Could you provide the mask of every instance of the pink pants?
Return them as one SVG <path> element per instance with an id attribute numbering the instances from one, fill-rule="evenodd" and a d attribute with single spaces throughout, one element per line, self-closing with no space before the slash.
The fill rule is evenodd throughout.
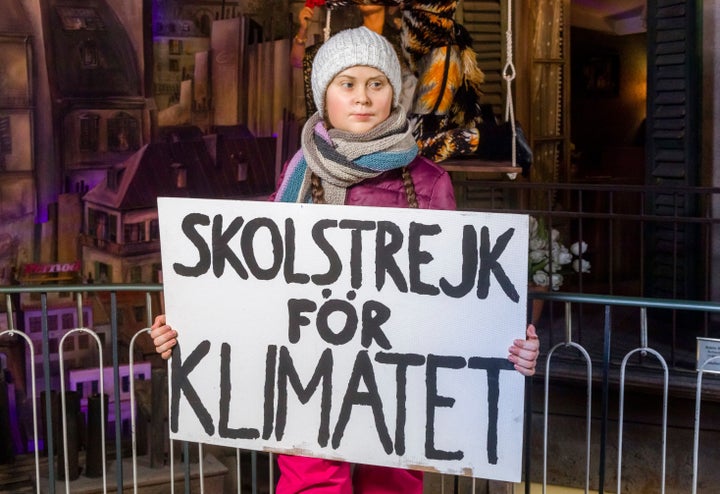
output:
<path id="1" fill-rule="evenodd" d="M 423 472 L 395 468 L 366 465 L 355 465 L 353 474 L 351 463 L 321 459 L 296 456 L 278 455 L 278 463 L 280 470 L 280 478 L 276 490 L 276 494 L 292 494 L 301 493 L 324 494 L 422 494 L 423 488 Z"/>

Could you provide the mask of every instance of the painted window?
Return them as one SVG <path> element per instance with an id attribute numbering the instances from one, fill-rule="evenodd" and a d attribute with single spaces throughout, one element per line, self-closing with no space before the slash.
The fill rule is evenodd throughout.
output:
<path id="1" fill-rule="evenodd" d="M 125 112 L 119 112 L 110 119 L 107 124 L 108 130 L 108 149 L 112 151 L 133 151 L 139 149 L 139 129 L 138 120 L 131 115 Z"/>
<path id="2" fill-rule="evenodd" d="M 99 125 L 100 119 L 98 115 L 94 114 L 84 114 L 79 117 L 80 129 L 80 151 L 98 151 L 99 133 Z"/>

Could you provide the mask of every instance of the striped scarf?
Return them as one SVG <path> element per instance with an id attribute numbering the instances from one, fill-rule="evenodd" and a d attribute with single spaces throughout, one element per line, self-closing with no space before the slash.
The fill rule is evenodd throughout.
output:
<path id="1" fill-rule="evenodd" d="M 322 181 L 327 204 L 344 204 L 347 188 L 364 180 L 375 177 L 386 171 L 407 166 L 417 155 L 418 149 L 403 108 L 397 107 L 385 121 L 364 134 L 356 134 L 336 129 L 326 129 L 318 112 L 311 116 L 303 128 L 301 139 L 301 148 L 293 157 L 286 168 L 284 178 L 277 191 L 275 201 L 282 202 L 311 202 L 311 173 L 314 172 Z"/>

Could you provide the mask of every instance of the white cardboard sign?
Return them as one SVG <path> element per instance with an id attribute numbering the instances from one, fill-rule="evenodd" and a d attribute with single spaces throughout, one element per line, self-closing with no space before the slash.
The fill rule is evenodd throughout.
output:
<path id="1" fill-rule="evenodd" d="M 513 481 L 520 480 L 523 433 L 524 379 L 506 359 L 512 340 L 525 337 L 526 309 L 528 221 L 524 215 L 365 207 L 309 205 L 243 201 L 162 198 L 158 199 L 167 320 L 180 334 L 170 367 L 170 422 L 172 438 L 242 448 Z"/>

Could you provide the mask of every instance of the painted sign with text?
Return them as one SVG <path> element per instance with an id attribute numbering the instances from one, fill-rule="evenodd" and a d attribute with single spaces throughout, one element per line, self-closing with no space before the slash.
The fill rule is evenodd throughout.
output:
<path id="1" fill-rule="evenodd" d="M 226 446 L 513 481 L 520 480 L 523 431 L 524 380 L 506 358 L 513 339 L 524 338 L 526 319 L 528 221 L 525 215 L 240 201 L 162 198 L 158 200 L 167 321 L 180 333 L 170 366 L 170 419 L 171 438 Z"/>

